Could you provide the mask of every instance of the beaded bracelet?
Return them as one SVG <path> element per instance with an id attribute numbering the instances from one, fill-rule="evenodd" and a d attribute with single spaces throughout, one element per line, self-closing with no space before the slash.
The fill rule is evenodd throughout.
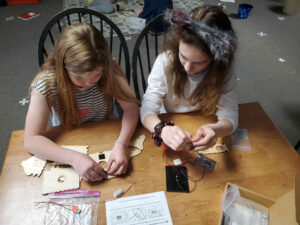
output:
<path id="1" fill-rule="evenodd" d="M 118 140 L 114 142 L 117 143 L 124 145 L 126 149 L 128 149 L 128 145 L 124 142 L 120 140 Z"/>
<path id="2" fill-rule="evenodd" d="M 168 122 L 162 121 L 160 121 L 154 128 L 154 132 L 152 133 L 152 137 L 154 141 L 154 144 L 158 146 L 161 146 L 161 144 L 163 141 L 161 137 L 161 133 L 163 128 L 166 126 L 174 126 L 174 123 L 169 121 Z"/>

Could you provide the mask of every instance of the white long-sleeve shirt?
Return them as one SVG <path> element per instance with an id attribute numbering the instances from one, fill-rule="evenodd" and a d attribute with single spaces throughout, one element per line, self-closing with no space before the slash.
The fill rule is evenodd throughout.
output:
<path id="1" fill-rule="evenodd" d="M 174 94 L 172 85 L 168 84 L 166 76 L 164 71 L 169 62 L 168 53 L 162 53 L 157 58 L 154 64 L 151 72 L 148 78 L 148 86 L 143 98 L 142 105 L 140 111 L 140 117 L 143 124 L 145 116 L 152 114 L 156 114 L 168 112 L 182 113 L 200 110 L 199 104 L 193 105 L 189 99 L 188 99 L 198 85 L 206 75 L 206 71 L 195 75 L 189 75 L 185 85 L 184 92 L 185 97 L 179 98 Z M 216 107 L 217 107 L 216 113 L 218 120 L 225 119 L 230 120 L 233 126 L 233 131 L 237 128 L 238 122 L 238 108 L 235 91 L 236 78 L 230 74 L 230 76 L 224 87 L 221 95 Z"/>

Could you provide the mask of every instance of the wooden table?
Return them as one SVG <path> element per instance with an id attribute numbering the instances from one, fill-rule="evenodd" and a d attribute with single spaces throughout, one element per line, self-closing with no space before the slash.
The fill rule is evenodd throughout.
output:
<path id="1" fill-rule="evenodd" d="M 300 157 L 293 148 L 277 129 L 258 103 L 249 103 L 239 105 L 240 111 L 239 128 L 247 129 L 251 147 L 251 152 L 239 151 L 230 149 L 229 153 L 209 155 L 217 162 L 215 170 L 210 173 L 206 173 L 203 179 L 199 182 L 195 191 L 190 193 L 183 193 L 165 192 L 172 219 L 174 224 L 191 224 L 216 225 L 220 214 L 221 197 L 227 182 L 235 183 L 241 186 L 276 199 L 293 188 L 294 174 L 300 170 Z M 0 186 L 0 224 L 20 224 L 24 225 L 43 224 L 46 207 L 35 207 L 33 202 L 46 200 L 47 196 L 42 196 L 42 177 L 27 177 L 22 168 L 18 163 L 30 157 L 23 147 L 24 130 L 12 131 L 7 153 L 1 175 Z M 133 158 L 132 157 L 129 171 L 126 176 L 109 180 L 95 184 L 81 183 L 81 188 L 97 189 L 101 191 L 101 197 L 98 216 L 98 225 L 106 224 L 105 207 L 104 200 L 112 198 L 115 191 L 121 187 L 124 191 L 130 184 L 134 184 L 125 196 L 142 194 L 159 191 L 166 191 L 165 174 L 165 167 L 166 163 L 163 159 L 163 149 L 155 146 L 148 132 L 140 124 L 136 131 L 135 136 L 146 134 L 143 153 Z M 90 145 L 90 153 L 110 150 L 118 135 L 120 127 L 120 120 L 107 121 L 88 123 L 80 128 L 68 132 L 56 133 L 56 137 L 50 135 L 58 144 L 73 145 Z M 201 117 L 196 112 L 185 114 L 166 114 L 162 116 L 194 134 L 200 125 L 213 121 L 215 117 Z M 188 159 L 196 156 L 188 153 L 167 151 L 166 156 L 171 163 L 174 158 Z M 201 176 L 202 170 L 195 166 L 187 165 L 189 175 L 195 178 Z M 230 146 L 229 137 L 226 143 Z"/>

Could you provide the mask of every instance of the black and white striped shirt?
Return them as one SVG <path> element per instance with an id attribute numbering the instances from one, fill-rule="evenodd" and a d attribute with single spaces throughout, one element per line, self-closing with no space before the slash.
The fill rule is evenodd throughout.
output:
<path id="1" fill-rule="evenodd" d="M 79 109 L 82 120 L 82 122 L 93 121 L 98 121 L 110 118 L 112 116 L 114 108 L 113 103 L 113 98 L 105 94 L 103 90 L 104 86 L 100 84 L 100 89 L 99 87 L 99 83 L 101 80 L 99 82 L 95 83 L 92 87 L 87 89 L 75 87 L 74 92 L 74 98 L 76 107 Z M 58 114 L 60 106 L 58 100 L 56 93 L 57 93 L 57 86 L 53 81 L 53 72 L 47 71 L 42 75 L 40 79 L 33 83 L 32 86 L 42 94 L 45 95 L 51 107 L 52 115 L 52 125 L 56 126 L 60 125 L 59 115 Z"/>

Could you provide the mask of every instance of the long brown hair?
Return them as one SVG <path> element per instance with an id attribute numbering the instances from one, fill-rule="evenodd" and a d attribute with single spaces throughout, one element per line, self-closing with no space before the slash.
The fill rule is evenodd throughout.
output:
<path id="1" fill-rule="evenodd" d="M 193 45 L 205 53 L 213 59 L 207 69 L 207 73 L 203 79 L 198 85 L 192 94 L 189 98 L 193 105 L 199 104 L 200 109 L 203 114 L 210 115 L 214 114 L 216 111 L 216 105 L 222 92 L 223 87 L 226 82 L 233 58 L 233 53 L 229 55 L 227 63 L 220 61 L 215 61 L 208 45 L 203 38 L 202 38 L 192 29 L 188 26 L 183 25 L 181 26 L 171 26 L 171 27 L 166 36 L 164 43 L 164 50 L 169 54 L 171 62 L 168 65 L 165 70 L 168 82 L 174 85 L 174 94 L 178 97 L 184 97 L 184 89 L 187 79 L 187 74 L 179 59 L 179 42 L 182 41 L 187 44 Z M 230 20 L 220 7 L 207 5 L 205 6 L 198 7 L 192 10 L 192 17 L 194 20 L 213 28 L 219 29 L 226 32 L 230 32 L 234 35 Z"/>
<path id="2" fill-rule="evenodd" d="M 76 74 L 81 74 L 92 71 L 99 65 L 103 67 L 103 70 L 101 78 L 99 82 L 99 87 L 104 85 L 104 91 L 107 98 L 112 97 L 126 101 L 137 102 L 136 98 L 132 93 L 125 90 L 120 83 L 119 78 L 126 79 L 123 72 L 119 65 L 113 60 L 108 45 L 101 32 L 92 25 L 83 23 L 79 23 L 67 27 L 63 30 L 59 40 L 55 45 L 53 50 L 41 68 L 40 71 L 33 82 L 40 79 L 43 74 L 47 71 L 52 71 L 54 75 L 52 80 L 46 79 L 46 88 L 56 87 L 56 92 L 54 94 L 57 99 L 59 106 L 59 111 L 58 113 L 62 126 L 69 129 L 75 126 L 79 126 L 82 121 L 78 110 L 75 105 L 74 98 L 74 86 L 69 77 L 67 71 L 68 70 Z M 51 102 L 47 99 L 49 107 L 51 107 Z"/>

